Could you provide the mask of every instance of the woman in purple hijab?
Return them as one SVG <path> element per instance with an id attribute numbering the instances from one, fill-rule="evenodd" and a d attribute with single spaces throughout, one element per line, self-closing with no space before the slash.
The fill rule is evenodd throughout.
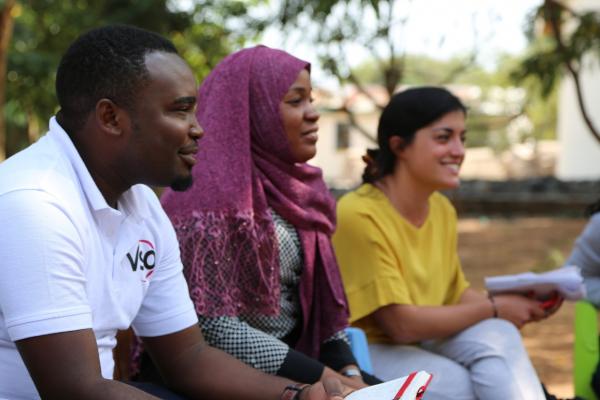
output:
<path id="1" fill-rule="evenodd" d="M 206 341 L 262 371 L 311 384 L 327 376 L 337 375 L 347 386 L 358 387 L 379 382 L 376 378 L 362 374 L 357 368 L 344 332 L 348 316 L 347 304 L 330 239 L 335 227 L 335 203 L 324 183 L 320 169 L 305 163 L 315 155 L 319 114 L 312 104 L 309 64 L 279 50 L 260 46 L 236 52 L 224 59 L 205 80 L 199 91 L 198 118 L 206 133 L 194 172 L 194 185 L 186 192 L 167 191 L 162 198 L 162 203 L 176 229 L 180 243 L 184 269 Z"/>

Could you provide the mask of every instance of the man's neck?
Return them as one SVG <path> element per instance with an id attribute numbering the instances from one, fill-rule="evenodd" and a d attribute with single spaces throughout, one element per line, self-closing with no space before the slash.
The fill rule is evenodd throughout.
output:
<path id="1" fill-rule="evenodd" d="M 118 209 L 118 201 L 124 192 L 128 190 L 131 186 L 125 182 L 116 169 L 112 167 L 111 159 L 101 158 L 97 155 L 109 153 L 100 151 L 90 140 L 80 140 L 86 134 L 88 139 L 94 132 L 81 132 L 70 135 L 72 141 L 82 160 L 103 197 L 109 206 L 115 209 Z"/>

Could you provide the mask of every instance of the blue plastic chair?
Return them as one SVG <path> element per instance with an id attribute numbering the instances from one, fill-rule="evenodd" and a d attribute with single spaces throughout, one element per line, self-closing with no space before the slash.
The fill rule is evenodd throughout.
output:
<path id="1" fill-rule="evenodd" d="M 359 328 L 353 327 L 346 328 L 346 333 L 350 341 L 350 346 L 353 353 L 361 370 L 370 374 L 372 374 L 373 370 L 370 358 L 367 339 L 365 334 L 363 330 Z"/>

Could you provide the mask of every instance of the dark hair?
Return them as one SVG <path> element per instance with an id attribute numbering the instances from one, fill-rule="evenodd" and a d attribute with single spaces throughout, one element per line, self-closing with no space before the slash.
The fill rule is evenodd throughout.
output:
<path id="1" fill-rule="evenodd" d="M 109 25 L 88 31 L 73 42 L 61 59 L 56 76 L 56 91 L 60 108 L 61 122 L 66 123 L 70 129 L 79 130 L 89 114 L 101 98 L 109 98 L 120 106 L 131 109 L 134 104 L 135 92 L 148 80 L 148 71 L 145 64 L 145 57 L 148 53 L 159 51 L 177 54 L 177 50 L 169 40 L 153 32 L 127 25 Z"/>
<path id="2" fill-rule="evenodd" d="M 395 156 L 389 145 L 389 139 L 394 136 L 398 136 L 404 139 L 404 145 L 409 145 L 414 138 L 416 131 L 430 124 L 451 111 L 461 111 L 466 114 L 466 108 L 459 99 L 447 90 L 440 87 L 416 87 L 394 94 L 382 113 L 379 120 L 377 139 L 379 148 L 367 150 L 367 154 L 363 158 L 367 164 L 363 174 L 363 182 L 373 182 L 393 172 L 395 164 Z"/>

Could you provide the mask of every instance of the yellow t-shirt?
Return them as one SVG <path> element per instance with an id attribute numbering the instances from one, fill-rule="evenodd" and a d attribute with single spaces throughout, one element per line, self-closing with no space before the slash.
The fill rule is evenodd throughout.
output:
<path id="1" fill-rule="evenodd" d="M 337 207 L 337 230 L 333 238 L 333 242 L 349 303 L 352 323 L 365 331 L 371 343 L 390 343 L 389 339 L 377 326 L 371 315 L 376 310 L 386 305 L 395 304 L 430 305 L 434 306 L 456 304 L 464 291 L 469 285 L 463 274 L 457 252 L 456 212 L 448 200 L 436 191 L 429 199 L 429 214 L 423 225 L 417 228 L 400 215 L 381 191 L 373 185 L 364 184 L 355 191 L 343 196 Z"/>

